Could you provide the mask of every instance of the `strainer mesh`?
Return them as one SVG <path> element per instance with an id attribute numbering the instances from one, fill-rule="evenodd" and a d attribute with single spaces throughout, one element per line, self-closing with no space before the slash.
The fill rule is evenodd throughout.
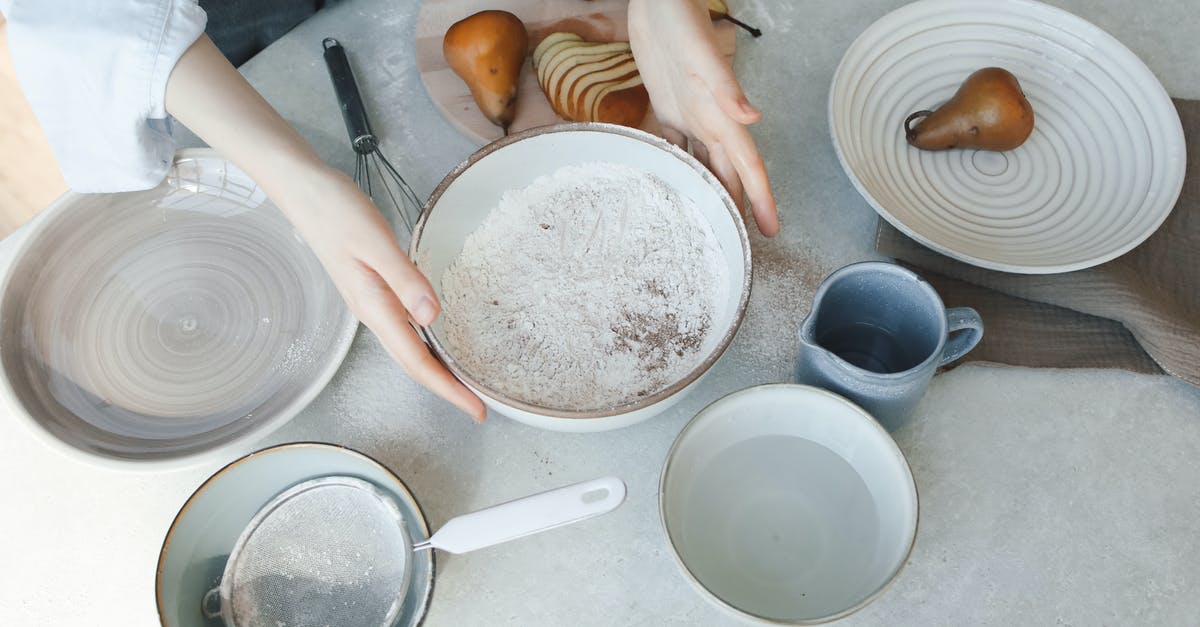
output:
<path id="1" fill-rule="evenodd" d="M 228 620 L 238 627 L 365 627 L 390 625 L 400 610 L 406 586 L 406 569 L 410 547 L 399 510 L 369 486 L 333 484 L 314 487 L 291 495 L 276 504 L 247 535 L 231 571 L 232 580 L 225 600 Z"/>

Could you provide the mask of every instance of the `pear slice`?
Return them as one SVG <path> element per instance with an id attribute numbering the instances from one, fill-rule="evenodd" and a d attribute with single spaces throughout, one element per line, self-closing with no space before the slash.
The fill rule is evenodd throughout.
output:
<path id="1" fill-rule="evenodd" d="M 618 81 L 612 81 L 589 90 L 584 96 L 580 103 L 581 111 L 589 121 L 597 121 L 600 103 L 611 93 L 642 85 L 641 74 L 637 74 L 635 68 L 635 74 L 627 75 Z"/>
<path id="2" fill-rule="evenodd" d="M 640 82 L 636 85 L 620 89 L 614 89 L 597 100 L 594 116 L 594 121 L 636 127 L 640 126 L 646 115 L 650 105 L 649 95 L 644 85 Z"/>
<path id="3" fill-rule="evenodd" d="M 631 53 L 618 53 L 600 60 L 579 64 L 572 67 L 559 76 L 557 83 L 551 81 L 548 85 L 548 93 L 554 94 L 559 101 L 560 107 L 566 110 L 572 110 L 577 101 L 574 97 L 574 90 L 578 89 L 582 84 L 592 84 L 600 81 L 609 80 L 628 73 L 628 65 L 632 59 Z"/>
<path id="4" fill-rule="evenodd" d="M 547 69 L 547 79 L 545 85 L 547 93 L 555 93 L 557 85 L 554 79 L 555 75 L 561 78 L 565 72 L 578 65 L 606 59 L 620 53 L 630 53 L 630 48 L 627 42 L 617 42 L 612 44 L 586 44 L 561 48 L 547 54 L 544 60 L 544 65 Z"/>
<path id="5" fill-rule="evenodd" d="M 586 42 L 571 40 L 565 40 L 553 44 L 544 51 L 537 64 L 534 65 L 539 83 L 543 83 L 546 79 L 556 63 L 560 61 L 562 57 L 558 53 L 562 51 L 566 51 L 586 44 Z"/>
<path id="6" fill-rule="evenodd" d="M 581 79 L 569 88 L 567 95 L 567 102 L 571 103 L 571 110 L 575 118 L 582 121 L 590 121 L 595 97 L 607 87 L 623 83 L 639 76 L 634 59 L 630 57 L 621 63 L 603 72 L 594 73 Z"/>
<path id="7" fill-rule="evenodd" d="M 577 77 L 569 82 L 564 79 L 558 91 L 560 101 L 568 104 L 564 108 L 571 112 L 573 118 L 580 121 L 587 120 L 588 108 L 583 105 L 586 91 L 594 89 L 598 86 L 613 81 L 625 80 L 631 74 L 636 74 L 637 70 L 631 54 L 623 54 L 620 60 L 602 70 L 591 72 Z"/>
<path id="8" fill-rule="evenodd" d="M 549 35 L 537 46 L 533 54 L 533 64 L 539 84 L 555 112 L 565 119 L 576 121 L 594 121 L 639 126 L 649 107 L 649 98 L 641 79 L 628 42 L 589 42 L 570 32 L 557 32 Z"/>
<path id="9" fill-rule="evenodd" d="M 567 32 L 556 32 L 549 35 L 541 41 L 532 53 L 533 68 L 537 69 L 544 54 L 553 45 L 566 41 L 574 41 L 583 42 L 582 37 L 573 33 Z"/>
<path id="10" fill-rule="evenodd" d="M 571 60 L 561 62 L 548 76 L 544 88 L 549 97 L 557 100 L 560 107 L 564 107 L 569 101 L 567 93 L 571 85 L 582 77 L 597 72 L 604 71 L 626 60 L 626 53 L 615 53 L 575 63 Z"/>
<path id="11" fill-rule="evenodd" d="M 538 70 L 538 79 L 548 94 L 554 93 L 555 86 L 549 79 L 561 65 L 567 64 L 563 71 L 579 63 L 594 61 L 609 57 L 617 53 L 630 51 L 629 45 L 624 42 L 610 44 L 576 41 L 563 41 L 546 50 L 541 60 Z"/>
<path id="12" fill-rule="evenodd" d="M 557 58 L 561 58 L 557 53 L 564 51 L 587 45 L 587 42 L 572 40 L 564 40 L 553 44 L 543 51 L 537 65 L 534 66 L 538 73 L 539 80 L 548 73 L 549 69 L 553 66 L 552 57 Z"/>

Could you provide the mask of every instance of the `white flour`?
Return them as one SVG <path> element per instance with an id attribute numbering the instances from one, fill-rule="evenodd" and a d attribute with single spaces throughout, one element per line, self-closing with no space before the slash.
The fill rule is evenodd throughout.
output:
<path id="1" fill-rule="evenodd" d="M 518 190 L 510 190 L 475 231 L 442 277 L 444 330 L 446 346 L 468 372 L 502 392 L 529 403 L 561 409 L 592 410 L 624 404 L 652 394 L 677 381 L 704 358 L 716 309 L 728 288 L 727 270 L 711 227 L 690 201 L 655 176 L 615 163 L 590 163 L 565 167 Z"/>

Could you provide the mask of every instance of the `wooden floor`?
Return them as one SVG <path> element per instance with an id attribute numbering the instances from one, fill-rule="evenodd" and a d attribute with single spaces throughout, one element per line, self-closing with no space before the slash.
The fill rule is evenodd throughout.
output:
<path id="1" fill-rule="evenodd" d="M 44 135 L 18 86 L 8 51 L 5 23 L 0 16 L 0 239 L 23 224 L 65 191 L 66 187 Z"/>

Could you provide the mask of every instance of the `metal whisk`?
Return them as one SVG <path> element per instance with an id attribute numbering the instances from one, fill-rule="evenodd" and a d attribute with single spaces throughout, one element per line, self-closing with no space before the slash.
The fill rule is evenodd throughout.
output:
<path id="1" fill-rule="evenodd" d="M 361 96 L 344 48 L 336 39 L 326 37 L 323 41 L 324 56 L 356 159 L 354 179 L 364 191 L 379 207 L 380 201 L 386 199 L 406 229 L 407 233 L 411 236 L 415 216 L 419 214 L 422 203 L 409 185 L 380 150 L 379 141 L 372 131 Z M 379 188 L 384 192 L 377 195 Z"/>

